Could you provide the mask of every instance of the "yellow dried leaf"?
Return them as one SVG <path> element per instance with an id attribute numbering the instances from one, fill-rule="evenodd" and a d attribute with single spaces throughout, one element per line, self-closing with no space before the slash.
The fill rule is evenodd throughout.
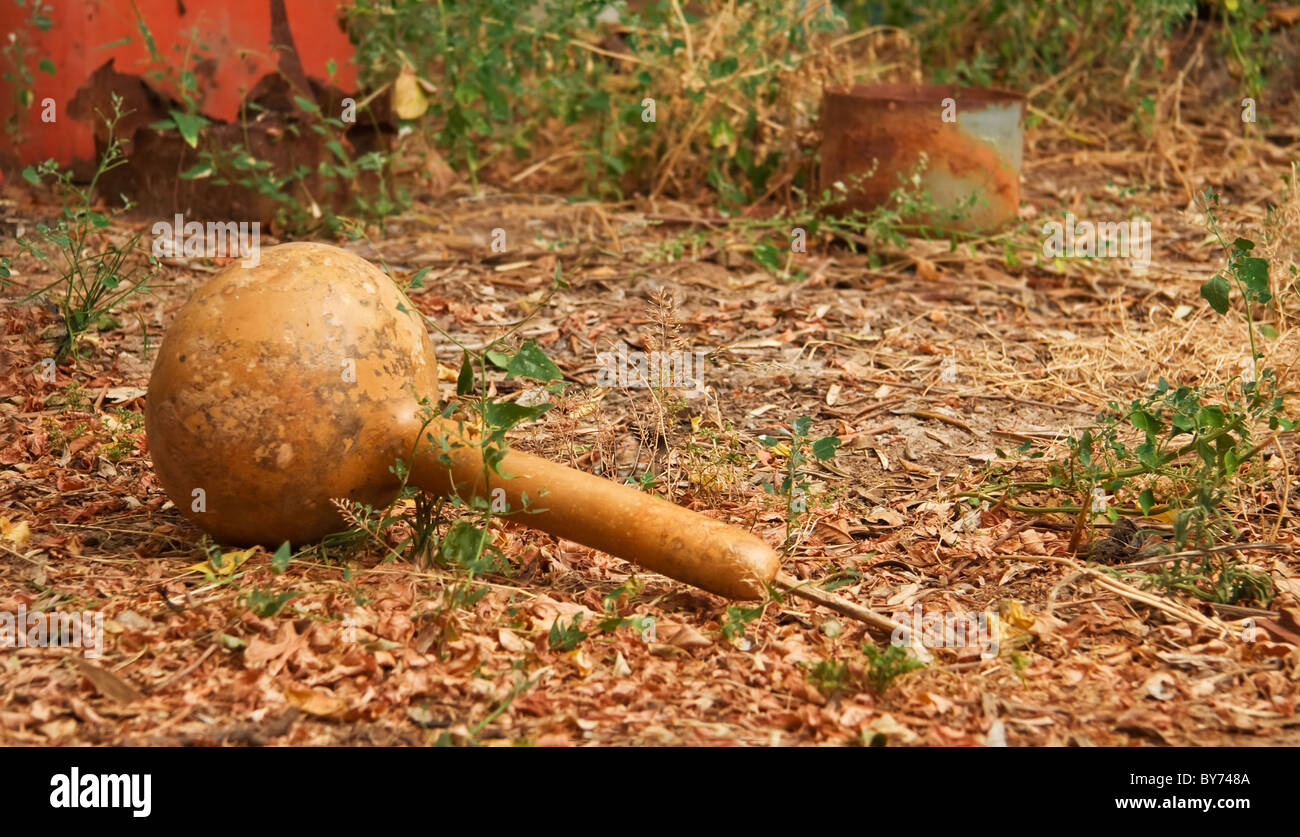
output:
<path id="1" fill-rule="evenodd" d="M 16 523 L 12 523 L 6 518 L 0 518 L 0 536 L 20 548 L 27 544 L 31 536 L 30 527 L 27 521 L 21 520 Z"/>
<path id="2" fill-rule="evenodd" d="M 579 672 L 584 677 L 591 673 L 593 666 L 591 662 L 580 647 L 567 653 L 568 658 L 573 661 Z"/>
<path id="3" fill-rule="evenodd" d="M 252 547 L 244 550 L 235 550 L 223 553 L 220 567 L 215 567 L 211 561 L 205 561 L 190 565 L 186 569 L 216 576 L 231 576 L 239 566 L 246 562 L 260 547 Z"/>
<path id="4" fill-rule="evenodd" d="M 403 120 L 413 120 L 423 115 L 428 110 L 428 101 L 423 92 L 413 69 L 405 65 L 394 84 L 393 101 L 394 112 Z"/>
<path id="5" fill-rule="evenodd" d="M 1024 610 L 1023 604 L 1015 599 L 1008 599 L 1001 609 L 1002 619 L 1014 626 L 1021 629 L 1027 629 L 1033 626 L 1035 622 L 1035 618 Z"/>
<path id="6" fill-rule="evenodd" d="M 514 304 L 522 311 L 526 314 L 530 314 L 539 306 L 549 293 L 549 289 L 542 288 L 529 294 L 520 297 L 514 300 Z"/>

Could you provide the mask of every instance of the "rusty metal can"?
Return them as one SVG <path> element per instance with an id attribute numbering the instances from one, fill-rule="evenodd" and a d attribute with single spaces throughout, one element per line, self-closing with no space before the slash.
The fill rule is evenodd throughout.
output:
<path id="1" fill-rule="evenodd" d="M 1023 146 L 1024 97 L 1011 92 L 944 85 L 882 84 L 825 88 L 821 114 L 822 134 L 819 189 L 831 191 L 830 212 L 869 211 L 887 203 L 899 186 L 927 194 L 934 211 L 905 219 L 907 223 L 970 232 L 989 232 L 1017 217 Z"/>

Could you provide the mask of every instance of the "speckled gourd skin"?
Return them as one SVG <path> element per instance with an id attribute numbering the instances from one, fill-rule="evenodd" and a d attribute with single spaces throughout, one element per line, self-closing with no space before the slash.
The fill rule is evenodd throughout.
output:
<path id="1" fill-rule="evenodd" d="M 437 376 L 434 352 L 420 318 L 389 277 L 365 260 L 339 248 L 315 243 L 293 243 L 262 249 L 256 268 L 234 263 L 203 285 L 179 312 L 160 346 L 147 397 L 146 430 L 155 468 L 169 497 L 184 514 L 220 540 L 235 543 L 311 542 L 344 526 L 330 498 L 349 498 L 381 507 L 391 501 L 398 485 L 390 469 L 397 458 L 408 459 L 415 436 L 416 392 L 436 400 Z M 196 511 L 195 489 L 203 491 L 204 511 Z"/>

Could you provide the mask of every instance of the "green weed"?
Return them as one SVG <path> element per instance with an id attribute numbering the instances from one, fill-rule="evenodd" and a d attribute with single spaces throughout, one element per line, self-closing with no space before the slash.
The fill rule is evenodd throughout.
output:
<path id="1" fill-rule="evenodd" d="M 860 646 L 865 658 L 865 665 L 859 672 L 846 661 L 823 659 L 810 666 L 806 676 L 808 681 L 827 695 L 860 688 L 865 685 L 878 695 L 884 693 L 898 677 L 912 671 L 924 668 L 925 664 L 911 655 L 906 646 L 890 644 L 883 652 L 868 640 Z"/>
<path id="2" fill-rule="evenodd" d="M 274 594 L 269 591 L 264 591 L 259 588 L 255 588 L 244 596 L 246 607 L 259 617 L 268 618 L 276 616 L 290 600 L 301 595 L 295 591 L 288 591 L 278 594 Z"/>
<path id="3" fill-rule="evenodd" d="M 1218 314 L 1229 315 L 1238 299 L 1251 355 L 1250 374 L 1219 384 L 1174 386 L 1161 377 L 1152 392 L 1123 406 L 1113 400 L 1090 427 L 1068 439 L 1068 457 L 1049 466 L 1046 480 L 1020 480 L 999 469 L 991 469 L 982 488 L 960 494 L 973 503 L 990 502 L 1014 512 L 1071 515 L 1076 521 L 1070 550 L 1077 549 L 1093 517 L 1103 515 L 1113 523 L 1123 516 L 1168 519 L 1173 537 L 1156 548 L 1163 551 L 1203 550 L 1238 537 L 1229 503 L 1248 476 L 1242 469 L 1262 448 L 1251 437 L 1259 428 L 1290 430 L 1297 424 L 1286 415 L 1273 368 L 1260 368 L 1260 341 L 1278 336 L 1273 327 L 1259 320 L 1272 301 L 1268 261 L 1250 254 L 1256 245 L 1245 237 L 1226 241 L 1215 213 L 1219 197 L 1209 190 L 1199 199 L 1211 232 L 1225 252 L 1226 268 L 1205 282 L 1200 293 Z M 1144 577 L 1154 585 L 1226 604 L 1247 599 L 1263 603 L 1273 594 L 1266 577 L 1243 568 L 1235 557 L 1206 554 L 1202 561 L 1178 561 Z M 1065 496 L 1067 503 L 1034 505 L 1017 502 L 1017 498 L 1042 494 Z"/>
<path id="4" fill-rule="evenodd" d="M 866 642 L 861 646 L 867 660 L 866 680 L 874 693 L 881 694 L 889 688 L 897 678 L 909 672 L 924 668 L 924 663 L 912 656 L 907 646 L 890 644 L 883 652 L 870 642 Z"/>
<path id="5" fill-rule="evenodd" d="M 757 438 L 765 446 L 785 456 L 785 474 L 779 485 L 767 480 L 761 484 L 764 491 L 783 496 L 786 501 L 786 548 L 790 546 L 798 516 L 807 511 L 807 490 L 812 484 L 807 481 L 805 470 L 809 452 L 816 460 L 827 461 L 833 459 L 836 449 L 842 443 L 836 436 L 824 436 L 810 441 L 808 433 L 811 427 L 811 418 L 801 417 L 793 422 L 790 430 L 780 431 L 785 438 L 762 435 Z"/>
<path id="6" fill-rule="evenodd" d="M 548 644 L 551 649 L 562 652 L 572 651 L 584 640 L 588 637 L 589 633 L 581 629 L 582 615 L 577 613 L 566 627 L 562 622 L 558 614 L 548 633 Z"/>
<path id="7" fill-rule="evenodd" d="M 96 185 L 104 174 L 126 163 L 121 140 L 114 132 L 123 115 L 120 98 L 113 96 L 113 114 L 101 116 L 108 130 L 108 141 L 89 184 L 76 184 L 71 171 L 61 169 L 52 159 L 21 172 L 26 180 L 38 187 L 48 177 L 63 200 L 60 215 L 54 225 L 36 224 L 36 237 L 20 237 L 17 242 L 29 254 L 54 265 L 59 278 L 26 296 L 22 302 L 42 295 L 56 303 L 65 329 L 57 349 L 56 358 L 78 357 L 80 337 L 93 327 L 102 329 L 116 326 L 109 313 L 130 297 L 148 290 L 148 284 L 157 271 L 157 260 L 147 253 L 148 267 L 139 267 L 130 263 L 139 250 L 143 233 L 136 233 L 120 244 L 108 231 L 112 217 L 128 210 L 132 204 L 123 196 L 123 207 L 104 214 L 93 208 Z M 137 314 L 143 334 L 148 334 L 142 318 Z"/>

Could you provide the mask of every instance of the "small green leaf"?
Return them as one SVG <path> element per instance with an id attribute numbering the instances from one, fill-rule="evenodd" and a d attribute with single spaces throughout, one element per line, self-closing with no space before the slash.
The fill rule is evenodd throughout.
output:
<path id="1" fill-rule="evenodd" d="M 173 109 L 169 111 L 177 129 L 187 144 L 192 148 L 196 148 L 199 132 L 203 126 L 209 124 L 209 120 L 198 114 L 188 114 Z"/>
<path id="2" fill-rule="evenodd" d="M 739 66 L 739 62 L 737 58 L 733 56 L 729 56 L 719 60 L 710 61 L 709 70 L 710 77 L 715 79 L 720 78 L 735 72 Z"/>
<path id="3" fill-rule="evenodd" d="M 548 633 L 548 644 L 553 650 L 565 652 L 574 650 L 589 634 L 581 630 L 582 614 L 576 614 L 568 626 L 562 626 L 561 617 L 557 615 Z"/>
<path id="4" fill-rule="evenodd" d="M 409 289 L 413 290 L 422 289 L 424 277 L 431 271 L 432 265 L 423 267 L 413 275 L 408 286 Z"/>
<path id="5" fill-rule="evenodd" d="M 1229 299 L 1230 287 L 1228 281 L 1221 275 L 1216 275 L 1205 282 L 1200 289 L 1201 296 L 1208 301 L 1213 309 L 1220 314 L 1225 314 L 1229 308 Z"/>
<path id="6" fill-rule="evenodd" d="M 820 460 L 827 460 L 831 459 L 835 456 L 836 448 L 842 443 L 839 438 L 832 436 L 828 436 L 817 439 L 813 442 L 812 449 L 814 456 Z"/>
<path id="7" fill-rule="evenodd" d="M 1198 421 L 1204 427 L 1211 428 L 1215 428 L 1223 426 L 1226 420 L 1223 408 L 1217 405 L 1206 405 L 1201 407 L 1198 413 Z"/>
<path id="8" fill-rule="evenodd" d="M 1236 273 L 1246 286 L 1252 292 L 1262 301 L 1268 301 L 1269 295 L 1268 261 L 1261 258 L 1252 257 L 1239 259 L 1236 266 Z"/>
<path id="9" fill-rule="evenodd" d="M 271 561 L 271 565 L 274 572 L 281 573 L 288 569 L 292 552 L 291 546 L 289 542 L 285 540 L 277 549 L 273 555 Z"/>
<path id="10" fill-rule="evenodd" d="M 1277 330 L 1271 326 L 1267 325 L 1259 325 L 1258 330 L 1261 335 L 1268 339 L 1275 339 L 1279 336 Z"/>
<path id="11" fill-rule="evenodd" d="M 774 246 L 767 244 L 758 244 L 753 247 L 753 255 L 756 262 L 764 268 L 773 273 L 779 273 L 781 270 L 781 264 L 780 251 Z"/>
<path id="12" fill-rule="evenodd" d="M 211 176 L 215 170 L 213 166 L 210 162 L 200 162 L 179 175 L 181 179 L 190 180 L 203 179 Z"/>
<path id="13" fill-rule="evenodd" d="M 23 169 L 22 174 L 21 172 L 23 178 L 33 185 L 40 186 L 41 184 L 41 178 L 37 173 L 33 166 L 29 165 Z"/>
<path id="14" fill-rule="evenodd" d="M 462 396 L 466 395 L 473 391 L 474 374 L 470 356 L 467 351 L 463 353 L 463 362 L 457 380 L 457 395 Z"/>
<path id="15" fill-rule="evenodd" d="M 289 600 L 298 596 L 298 592 L 290 591 L 276 595 L 272 595 L 256 588 L 246 595 L 247 607 L 260 617 L 268 618 L 276 615 Z"/>
<path id="16" fill-rule="evenodd" d="M 734 131 L 726 120 L 719 116 L 714 121 L 711 125 L 709 130 L 710 136 L 710 143 L 713 148 L 725 147 L 735 143 L 736 136 Z"/>
<path id="17" fill-rule="evenodd" d="M 507 377 L 521 377 L 544 382 L 560 379 L 563 375 L 558 368 L 537 345 L 535 341 L 529 340 L 521 346 L 519 350 L 510 361 L 507 367 Z"/>
<path id="18" fill-rule="evenodd" d="M 536 418 L 550 409 L 554 405 L 546 404 L 530 407 L 507 401 L 499 402 L 494 401 L 488 403 L 484 410 L 484 418 L 491 427 L 500 430 L 506 430 L 514 427 L 522 421 L 528 421 Z"/>
<path id="19" fill-rule="evenodd" d="M 1153 444 L 1149 442 L 1145 442 L 1135 448 L 1135 451 L 1141 464 L 1148 469 L 1154 471 L 1159 469 L 1161 463 L 1160 458 Z"/>
<path id="20" fill-rule="evenodd" d="M 1205 464 L 1212 467 L 1216 464 L 1217 456 L 1214 449 L 1208 444 L 1202 440 L 1198 439 L 1195 444 L 1195 450 Z"/>
<path id="21" fill-rule="evenodd" d="M 488 540 L 488 533 L 466 521 L 456 521 L 443 539 L 440 550 L 444 558 L 457 566 L 468 567 L 476 564 Z"/>
<path id="22" fill-rule="evenodd" d="M 1151 435 L 1157 435 L 1163 430 L 1163 425 L 1153 416 L 1144 410 L 1135 410 L 1129 415 L 1130 421 L 1134 427 Z"/>
<path id="23" fill-rule="evenodd" d="M 1139 495 L 1138 500 L 1138 504 L 1144 516 L 1149 515 L 1151 508 L 1155 506 L 1155 500 L 1153 492 L 1150 488 L 1145 488 Z"/>

